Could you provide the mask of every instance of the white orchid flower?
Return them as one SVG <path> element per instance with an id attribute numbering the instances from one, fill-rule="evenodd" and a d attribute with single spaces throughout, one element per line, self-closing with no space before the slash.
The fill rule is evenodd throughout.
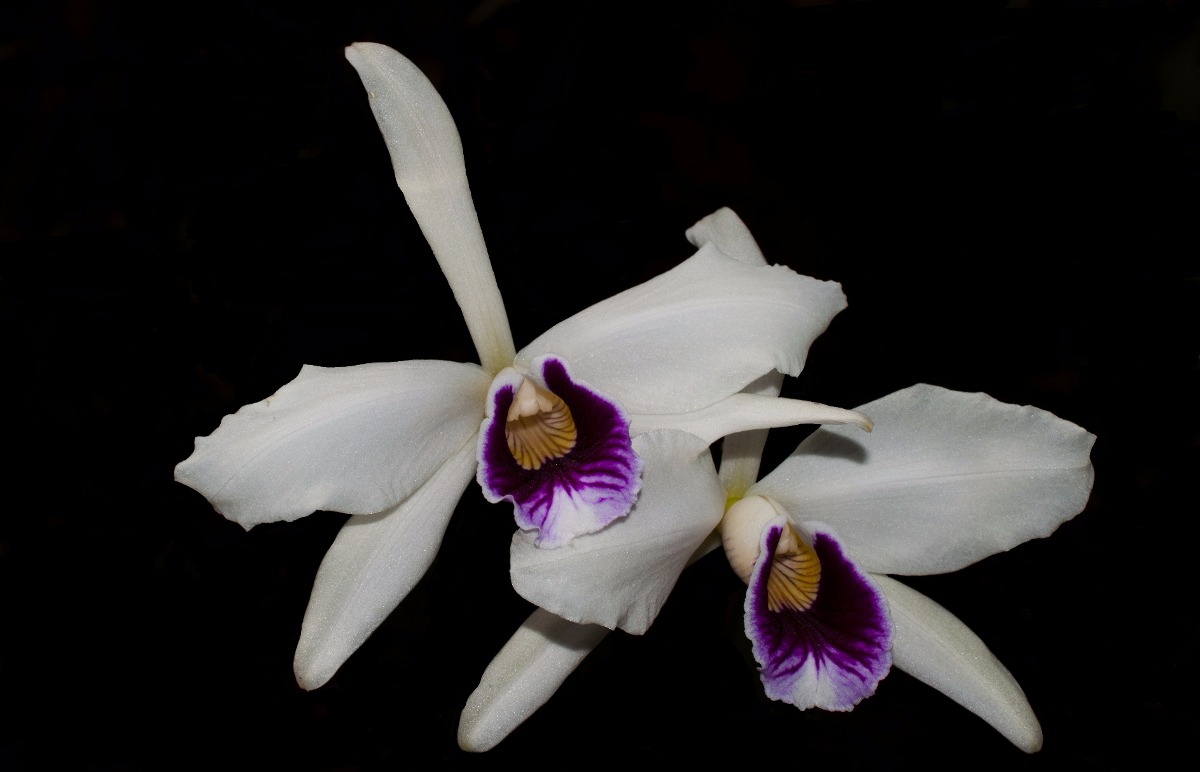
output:
<path id="1" fill-rule="evenodd" d="M 194 453 L 176 467 L 175 478 L 204 495 L 218 512 L 248 528 L 263 522 L 297 519 L 320 509 L 351 514 L 318 569 L 294 660 L 297 681 L 308 690 L 323 685 L 411 590 L 432 563 L 457 500 L 474 478 L 490 501 L 512 501 L 516 522 L 538 550 L 567 549 L 576 537 L 599 535 L 628 516 L 637 499 L 676 474 L 665 465 L 695 462 L 710 442 L 730 431 L 807 422 L 863 420 L 853 413 L 804 402 L 758 398 L 738 391 L 768 371 L 799 374 L 811 342 L 846 304 L 839 285 L 798 275 L 786 267 L 747 264 L 736 252 L 749 237 L 737 215 L 723 209 L 692 229 L 699 252 L 669 272 L 582 311 L 516 351 L 470 194 L 458 131 L 437 91 L 413 63 L 387 46 L 358 42 L 345 51 L 363 81 L 392 159 L 399 186 L 452 288 L 482 363 L 411 361 L 330 368 L 308 366 L 273 396 L 228 415 L 210 436 L 197 438 Z M 706 532 L 720 519 L 721 507 L 704 515 Z M 677 449 L 682 443 L 693 451 L 690 461 Z"/>
<path id="2" fill-rule="evenodd" d="M 765 431 L 726 437 L 720 478 L 730 503 L 719 526 L 729 564 L 748 585 L 744 622 L 768 697 L 799 706 L 846 711 L 872 693 L 892 664 L 935 688 L 984 719 L 1019 748 L 1032 754 L 1042 746 L 1041 728 L 1019 684 L 979 638 L 947 609 L 889 576 L 951 572 L 1032 539 L 1045 537 L 1084 508 L 1092 486 L 1091 433 L 1040 409 L 1004 404 L 982 393 L 960 393 L 922 383 L 857 408 L 872 419 L 875 430 L 868 435 L 847 427 L 821 427 L 761 481 L 755 482 Z M 607 620 L 579 615 L 563 618 L 588 601 L 555 599 L 554 612 L 538 608 L 490 664 L 462 713 L 458 741 L 465 750 L 491 749 L 542 705 L 608 632 Z M 654 591 L 653 575 L 599 575 L 592 593 Z M 684 512 L 664 512 L 664 518 L 687 519 Z"/>

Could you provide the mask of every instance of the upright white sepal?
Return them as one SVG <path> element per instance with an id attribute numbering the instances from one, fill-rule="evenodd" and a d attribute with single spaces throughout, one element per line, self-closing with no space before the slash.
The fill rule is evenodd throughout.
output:
<path id="1" fill-rule="evenodd" d="M 882 575 L 872 575 L 887 599 L 894 627 L 893 665 L 945 694 L 986 721 L 1019 748 L 1028 753 L 1037 752 L 1042 746 L 1041 727 L 1023 691 L 1013 676 L 978 637 L 956 617 L 931 599 L 893 579 Z"/>
<path id="2" fill-rule="evenodd" d="M 757 480 L 768 433 L 767 429 L 754 429 L 734 433 L 723 437 L 718 473 L 720 481 L 728 499 L 740 499 Z M 781 390 L 784 374 L 772 371 L 745 387 L 743 393 L 776 398 Z"/>
<path id="3" fill-rule="evenodd" d="M 512 362 L 515 349 L 503 302 L 490 261 L 469 188 L 460 138 L 450 112 L 431 82 L 410 60 L 389 47 L 375 43 L 357 42 L 346 48 L 346 58 L 355 67 L 367 91 L 372 109 L 389 150 L 398 184 L 449 283 L 465 319 L 484 368 L 494 374 Z"/>

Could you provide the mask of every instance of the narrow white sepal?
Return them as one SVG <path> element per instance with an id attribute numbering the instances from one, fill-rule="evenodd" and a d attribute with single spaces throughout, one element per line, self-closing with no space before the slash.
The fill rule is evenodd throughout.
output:
<path id="1" fill-rule="evenodd" d="M 460 306 L 484 368 L 493 374 L 513 361 L 515 348 L 503 303 L 486 248 L 468 184 L 460 138 L 450 112 L 433 85 L 415 64 L 396 51 L 382 44 L 359 42 L 346 48 L 346 58 L 355 67 L 370 97 L 370 104 L 391 156 L 397 183 L 441 267 Z"/>
<path id="2" fill-rule="evenodd" d="M 457 742 L 465 751 L 482 752 L 493 748 L 545 703 L 609 631 L 602 626 L 575 624 L 540 608 L 532 613 L 486 668 L 479 685 L 469 697 L 460 717 Z"/>
<path id="3" fill-rule="evenodd" d="M 726 435 L 722 441 L 719 470 L 719 479 L 728 499 L 742 497 L 757 480 L 768 433 L 767 429 L 755 429 Z M 745 387 L 742 392 L 769 397 L 778 397 L 783 381 L 783 374 L 773 370 Z"/>
<path id="4" fill-rule="evenodd" d="M 861 413 L 812 402 L 742 393 L 737 393 L 705 408 L 687 413 L 670 415 L 662 414 L 631 416 L 631 434 L 639 434 L 657 430 L 674 429 L 685 431 L 711 443 L 726 435 L 756 429 L 765 429 L 803 424 L 852 424 L 866 431 L 871 431 L 871 420 Z"/>
<path id="5" fill-rule="evenodd" d="M 458 500 L 475 475 L 477 438 L 472 437 L 417 491 L 394 508 L 376 515 L 352 518 L 342 527 L 319 567 L 304 618 L 294 661 L 294 672 L 300 687 L 311 690 L 324 685 L 408 594 L 432 564 Z"/>
<path id="6" fill-rule="evenodd" d="M 885 575 L 872 574 L 888 601 L 894 626 L 893 665 L 945 694 L 956 702 L 982 718 L 1027 754 L 1040 750 L 1043 739 L 1041 727 L 1020 685 L 977 635 L 951 613 L 928 597 Z"/>

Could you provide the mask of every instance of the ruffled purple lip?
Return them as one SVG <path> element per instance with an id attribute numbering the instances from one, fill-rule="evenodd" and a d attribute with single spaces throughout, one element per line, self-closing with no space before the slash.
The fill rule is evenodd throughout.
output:
<path id="1" fill-rule="evenodd" d="M 564 402 L 571 412 L 577 433 L 574 447 L 563 456 L 546 461 L 537 469 L 527 469 L 518 464 L 509 448 L 505 432 L 506 419 L 519 381 L 494 385 L 481 431 L 479 482 L 489 502 L 508 500 L 514 503 L 516 523 L 523 529 L 538 529 L 537 545 L 546 548 L 559 547 L 577 536 L 600 530 L 632 509 L 641 485 L 642 462 L 632 450 L 628 419 L 615 403 L 570 376 L 565 363 L 551 355 L 533 362 L 534 379 Z"/>
<path id="2" fill-rule="evenodd" d="M 786 524 L 775 523 L 767 527 L 747 593 L 745 605 L 745 623 L 767 696 L 802 708 L 815 707 L 844 712 L 872 693 L 891 667 L 890 651 L 892 627 L 884 597 L 869 577 L 850 560 L 831 533 L 815 531 L 811 545 L 820 563 L 819 590 L 807 610 L 787 606 L 774 612 L 768 608 L 767 580 Z"/>

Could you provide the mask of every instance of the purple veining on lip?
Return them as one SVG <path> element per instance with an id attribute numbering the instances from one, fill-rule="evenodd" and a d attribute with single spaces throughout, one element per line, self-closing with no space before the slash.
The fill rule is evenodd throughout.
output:
<path id="1" fill-rule="evenodd" d="M 549 460 L 536 470 L 523 469 L 512 456 L 505 438 L 505 421 L 516 387 L 506 384 L 494 390 L 491 408 L 482 428 L 479 481 L 487 498 L 494 502 L 507 499 L 514 503 L 517 524 L 523 529 L 538 529 L 538 546 L 549 548 L 561 546 L 576 536 L 597 531 L 630 511 L 640 490 L 642 462 L 632 449 L 628 420 L 616 404 L 570 376 L 563 361 L 549 355 L 534 362 L 533 372 L 540 370 L 542 384 L 566 403 L 574 419 L 577 435 L 575 447 L 561 458 Z"/>
<path id="2" fill-rule="evenodd" d="M 882 592 L 845 554 L 839 542 L 829 533 L 818 531 L 813 534 L 812 545 L 821 564 L 821 578 L 816 600 L 806 612 L 793 609 L 770 611 L 767 605 L 767 576 L 785 525 L 778 523 L 765 528 L 763 544 L 749 584 L 745 605 L 745 623 L 767 696 L 804 708 L 819 707 L 828 710 L 847 710 L 872 693 L 890 668 L 892 627 Z"/>

